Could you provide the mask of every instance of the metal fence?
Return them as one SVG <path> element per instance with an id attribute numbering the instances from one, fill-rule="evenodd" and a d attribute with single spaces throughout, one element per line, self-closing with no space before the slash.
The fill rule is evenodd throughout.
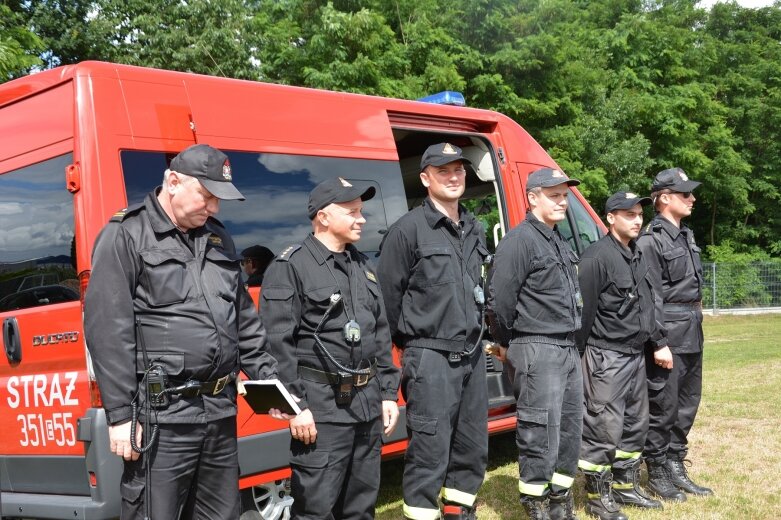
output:
<path id="1" fill-rule="evenodd" d="M 721 312 L 745 313 L 754 312 L 781 311 L 781 261 L 757 263 L 703 263 L 704 284 L 703 297 L 703 309 L 714 314 Z"/>

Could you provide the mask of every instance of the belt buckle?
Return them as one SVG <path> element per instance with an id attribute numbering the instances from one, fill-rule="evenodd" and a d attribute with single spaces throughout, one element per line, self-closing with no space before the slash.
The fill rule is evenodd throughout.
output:
<path id="1" fill-rule="evenodd" d="M 370 374 L 357 374 L 356 373 L 355 378 L 354 386 L 359 387 L 366 386 L 364 385 L 368 384 Z"/>
<path id="2" fill-rule="evenodd" d="M 220 393 L 225 387 L 229 381 L 231 373 L 227 375 L 218 379 L 215 384 L 214 391 L 213 389 L 212 395 L 216 395 Z"/>

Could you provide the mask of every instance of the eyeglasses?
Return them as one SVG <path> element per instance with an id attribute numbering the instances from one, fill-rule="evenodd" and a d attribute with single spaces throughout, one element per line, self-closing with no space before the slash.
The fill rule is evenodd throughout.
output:
<path id="1" fill-rule="evenodd" d="M 692 196 L 692 192 L 675 192 L 679 195 L 684 199 L 688 199 Z"/>

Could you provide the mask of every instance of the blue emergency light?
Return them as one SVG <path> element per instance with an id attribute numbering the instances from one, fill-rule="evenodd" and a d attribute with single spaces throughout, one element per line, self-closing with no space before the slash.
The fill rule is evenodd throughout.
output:
<path id="1" fill-rule="evenodd" d="M 444 91 L 434 94 L 418 99 L 418 101 L 437 104 L 460 106 L 465 106 L 465 99 L 462 93 L 454 91 Z"/>

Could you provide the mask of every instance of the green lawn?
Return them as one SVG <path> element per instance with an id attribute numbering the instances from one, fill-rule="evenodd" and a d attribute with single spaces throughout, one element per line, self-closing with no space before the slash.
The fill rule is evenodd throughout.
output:
<path id="1" fill-rule="evenodd" d="M 697 420 L 690 437 L 690 459 L 694 462 L 689 472 L 697 481 L 715 489 L 716 496 L 708 498 L 691 498 L 684 504 L 666 504 L 663 512 L 647 512 L 626 507 L 625 511 L 631 520 L 671 519 L 700 520 L 753 520 L 781 518 L 781 340 L 781 314 L 705 317 L 705 360 L 703 398 Z M 478 519 L 506 520 L 523 518 L 518 502 L 516 449 L 511 434 L 491 438 L 488 474 L 478 497 Z M 383 482 L 378 507 L 378 520 L 401 519 L 401 460 L 393 460 L 383 464 Z M 578 478 L 575 490 L 579 518 L 585 519 L 582 478 Z"/>

